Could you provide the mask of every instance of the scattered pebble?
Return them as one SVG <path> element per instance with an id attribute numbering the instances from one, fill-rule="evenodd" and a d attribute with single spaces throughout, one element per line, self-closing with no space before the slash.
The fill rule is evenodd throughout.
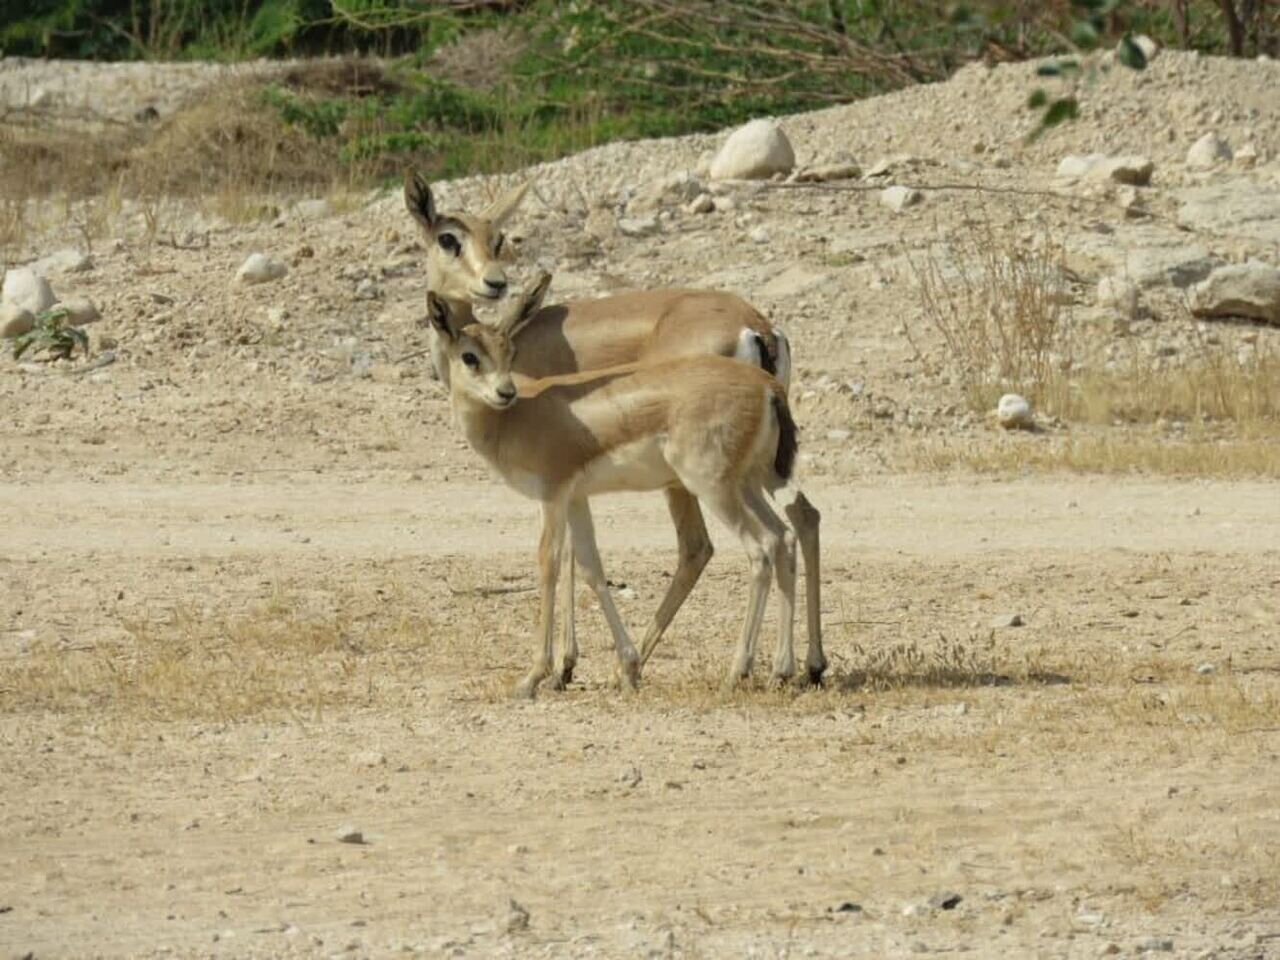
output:
<path id="1" fill-rule="evenodd" d="M 1204 134 L 1187 152 L 1185 163 L 1188 168 L 1195 170 L 1206 170 L 1232 160 L 1232 152 L 1229 144 L 1214 132 Z"/>
<path id="2" fill-rule="evenodd" d="M 284 277 L 288 271 L 287 265 L 280 261 L 272 259 L 261 253 L 252 253 L 247 257 L 238 270 L 236 275 L 239 282 L 243 284 L 258 284 L 273 281 Z"/>
<path id="3" fill-rule="evenodd" d="M 917 189 L 902 185 L 894 185 L 884 189 L 880 195 L 881 203 L 895 212 L 900 212 L 911 206 L 918 204 L 923 201 L 923 194 Z"/>
<path id="4" fill-rule="evenodd" d="M 1026 429 L 1032 427 L 1034 423 L 1031 405 L 1025 398 L 1020 395 L 1010 393 L 1000 397 L 996 411 L 998 422 L 1006 429 Z"/>
<path id="5" fill-rule="evenodd" d="M 346 825 L 339 828 L 334 835 L 337 842 L 356 845 L 362 845 L 366 842 L 362 831 L 358 828 L 352 825 Z"/>
<path id="6" fill-rule="evenodd" d="M 37 315 L 53 306 L 56 302 L 56 298 L 50 285 L 45 278 L 30 268 L 16 268 L 7 271 L 4 276 L 3 286 L 0 292 L 0 301 L 11 304 Z"/>

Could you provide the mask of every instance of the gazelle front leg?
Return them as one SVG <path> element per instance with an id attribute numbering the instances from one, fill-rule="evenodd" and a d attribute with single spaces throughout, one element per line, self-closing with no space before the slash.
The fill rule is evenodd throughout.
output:
<path id="1" fill-rule="evenodd" d="M 630 639 L 609 591 L 596 541 L 593 521 L 587 501 L 579 498 L 568 506 L 568 519 L 572 537 L 573 550 L 586 581 L 597 597 L 614 638 L 621 684 L 624 690 L 634 690 L 638 686 L 641 666 L 640 657 Z"/>
<path id="2" fill-rule="evenodd" d="M 579 650 L 576 638 L 575 578 L 574 574 L 575 558 L 572 541 L 563 550 L 562 592 L 561 597 L 561 640 L 553 674 L 553 685 L 555 689 L 562 690 L 572 681 L 573 673 L 579 657 Z"/>
<path id="3" fill-rule="evenodd" d="M 543 527 L 539 544 L 538 559 L 540 582 L 540 609 L 535 639 L 537 644 L 533 664 L 528 674 L 513 690 L 515 698 L 532 699 L 540 682 L 552 673 L 555 592 L 564 538 L 566 515 L 563 501 L 543 502 Z"/>
<path id="4" fill-rule="evenodd" d="M 668 487 L 664 491 L 670 513 L 676 528 L 678 544 L 678 565 L 653 621 L 644 638 L 641 649 L 641 665 L 646 664 L 665 631 L 691 591 L 714 553 L 697 499 L 682 487 Z"/>

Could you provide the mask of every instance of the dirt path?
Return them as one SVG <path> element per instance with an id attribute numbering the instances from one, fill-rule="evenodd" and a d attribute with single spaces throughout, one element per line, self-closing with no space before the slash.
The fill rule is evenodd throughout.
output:
<path id="1" fill-rule="evenodd" d="M 740 604 L 741 556 L 727 540 L 634 699 L 610 692 L 603 626 L 584 599 L 582 684 L 523 706 L 505 701 L 505 685 L 527 658 L 532 509 L 500 488 L 377 480 L 359 484 L 302 475 L 256 483 L 64 482 L 0 487 L 5 622 L 0 625 L 0 778 L 0 952 L 41 956 L 893 956 L 938 951 L 984 956 L 1083 956 L 1172 945 L 1175 956 L 1280 957 L 1280 820 L 1276 811 L 1280 502 L 1267 484 L 1049 480 L 970 484 L 901 478 L 811 488 L 824 511 L 831 684 L 823 693 L 715 692 Z M 193 704 L 157 717 L 115 687 L 92 707 L 65 699 L 67 673 L 45 682 L 46 710 L 22 699 L 14 673 L 55 643 L 68 673 L 149 621 L 159 644 L 185 642 L 185 629 L 162 614 L 180 601 L 212 621 L 226 612 L 287 620 L 317 608 L 347 610 L 359 653 L 340 682 L 358 695 L 313 714 L 304 705 L 320 659 L 279 654 L 299 709 L 217 720 Z M 639 496 L 600 504 L 606 559 L 637 595 L 622 608 L 636 627 L 654 605 L 672 561 L 661 504 Z M 413 615 L 432 624 L 410 649 L 389 641 Z M 1029 619 L 1024 629 L 988 631 L 991 615 L 1016 610 Z M 333 839 L 344 823 L 364 831 L 363 846 Z M 966 647 L 958 657 L 932 642 L 941 634 Z M 891 653 L 914 643 L 925 659 Z M 959 894 L 952 910 L 928 903 Z"/>

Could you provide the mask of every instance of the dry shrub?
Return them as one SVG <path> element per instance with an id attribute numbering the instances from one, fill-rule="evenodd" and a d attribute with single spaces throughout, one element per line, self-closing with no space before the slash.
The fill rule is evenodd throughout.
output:
<path id="1" fill-rule="evenodd" d="M 997 233 L 990 219 L 982 218 L 955 239 L 928 248 L 922 256 L 908 255 L 925 317 L 945 341 L 946 363 L 959 378 L 969 403 L 977 410 L 990 410 L 999 394 L 1013 389 L 1040 401 L 1057 363 L 1068 356 L 1069 299 L 1061 243 L 1044 234 L 1014 239 Z M 918 355 L 925 357 L 918 343 L 912 341 Z"/>
<path id="2" fill-rule="evenodd" d="M 374 633 L 360 633 L 344 615 L 309 611 L 291 599 L 279 597 L 241 616 L 212 616 L 184 607 L 161 619 L 122 623 L 129 638 L 78 649 L 52 643 L 37 644 L 28 654 L 0 664 L 0 713 L 35 711 L 74 714 L 90 713 L 99 718 L 169 720 L 188 718 L 225 721 L 266 714 L 311 715 L 324 709 L 368 700 L 381 674 L 378 665 L 386 657 L 416 650 L 433 635 L 433 625 L 417 621 L 393 622 Z"/>

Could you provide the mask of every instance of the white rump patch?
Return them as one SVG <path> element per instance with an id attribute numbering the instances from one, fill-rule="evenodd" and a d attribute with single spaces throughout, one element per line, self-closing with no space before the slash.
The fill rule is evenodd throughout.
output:
<path id="1" fill-rule="evenodd" d="M 764 368 L 764 358 L 762 354 L 762 345 L 760 339 L 754 331 L 748 328 L 743 328 L 740 332 L 734 354 L 734 358 L 761 368 Z"/>

